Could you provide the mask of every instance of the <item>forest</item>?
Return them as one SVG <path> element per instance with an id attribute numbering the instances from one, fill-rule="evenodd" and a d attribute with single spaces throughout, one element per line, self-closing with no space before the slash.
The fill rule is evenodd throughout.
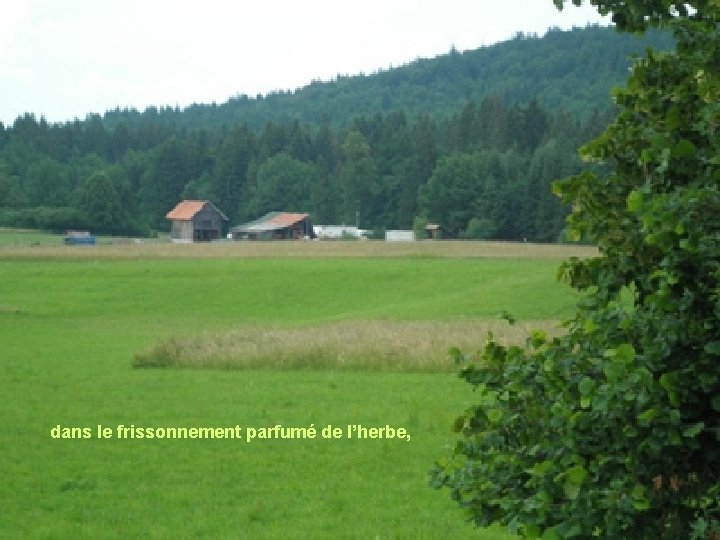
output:
<path id="1" fill-rule="evenodd" d="M 102 115 L 93 112 L 84 119 L 52 124 L 28 111 L 8 127 L 0 123 L 0 226 L 36 228 L 57 231 L 83 227 L 102 234 L 151 236 L 169 228 L 164 216 L 182 198 L 209 199 L 236 224 L 273 210 L 309 212 L 315 224 L 357 224 L 364 229 L 409 228 L 428 221 L 439 223 L 455 238 L 519 240 L 550 242 L 562 240 L 567 210 L 551 193 L 551 182 L 581 170 L 576 148 L 599 134 L 615 114 L 610 89 L 624 81 L 633 56 L 647 47 L 670 48 L 672 41 L 667 35 L 654 33 L 641 38 L 616 33 L 612 28 L 592 27 L 569 31 L 551 30 L 543 37 L 519 34 L 507 42 L 461 53 L 453 49 L 446 55 L 367 75 L 341 76 L 330 82 L 314 81 L 304 88 L 254 97 L 236 96 L 221 104 L 108 111 Z"/>

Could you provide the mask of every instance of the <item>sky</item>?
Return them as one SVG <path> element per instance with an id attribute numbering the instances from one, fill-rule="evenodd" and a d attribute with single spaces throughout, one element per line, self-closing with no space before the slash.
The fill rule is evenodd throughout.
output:
<path id="1" fill-rule="evenodd" d="M 118 107 L 142 110 L 149 106 L 187 106 L 193 103 L 222 103 L 241 93 L 249 96 L 299 88 L 315 80 L 328 81 L 339 75 L 367 74 L 446 53 L 453 47 L 462 52 L 508 39 L 518 32 L 544 34 L 550 26 L 566 29 L 591 23 L 609 24 L 587 4 L 579 8 L 569 5 L 560 13 L 550 0 L 91 0 L 16 0 L 5 2 L 0 12 L 0 121 L 9 127 L 19 115 L 30 112 L 51 122 L 65 122 Z"/>

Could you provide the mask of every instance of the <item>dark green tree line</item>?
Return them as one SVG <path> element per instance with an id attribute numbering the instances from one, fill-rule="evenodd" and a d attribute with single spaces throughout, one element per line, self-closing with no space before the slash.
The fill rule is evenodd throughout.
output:
<path id="1" fill-rule="evenodd" d="M 183 198 L 210 199 L 235 222 L 253 219 L 266 210 L 302 210 L 312 214 L 316 222 L 354 224 L 357 220 L 363 228 L 410 228 L 416 216 L 441 223 L 457 237 L 476 237 L 557 241 L 561 236 L 566 208 L 547 195 L 551 180 L 576 169 L 579 163 L 572 149 L 589 127 L 562 111 L 548 112 L 532 101 L 527 106 L 505 105 L 499 97 L 488 97 L 479 104 L 468 103 L 461 111 L 441 123 L 427 113 L 411 120 L 402 112 L 357 117 L 347 130 L 335 130 L 326 122 L 315 128 L 293 121 L 283 124 L 270 122 L 257 134 L 244 124 L 228 130 L 166 131 L 172 134 L 153 147 L 144 150 L 146 125 L 137 125 L 134 132 L 122 123 L 102 137 L 103 125 L 94 118 L 79 127 L 74 123 L 52 128 L 28 115 L 18 121 L 19 131 L 10 130 L 0 153 L 0 209 L 0 221 L 5 225 L 28 226 L 27 220 L 15 223 L 11 209 L 24 209 L 23 216 L 32 215 L 33 208 L 65 207 L 80 210 L 78 201 L 86 181 L 98 173 L 107 176 L 121 199 L 125 216 L 122 220 L 126 233 L 166 229 L 165 213 Z M 88 135 L 98 140 L 83 153 L 79 149 Z"/>

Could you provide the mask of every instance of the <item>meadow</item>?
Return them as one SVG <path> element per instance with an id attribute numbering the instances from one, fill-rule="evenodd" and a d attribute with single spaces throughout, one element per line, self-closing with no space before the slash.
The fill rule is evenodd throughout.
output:
<path id="1" fill-rule="evenodd" d="M 139 245 L 66 248 L 52 244 L 32 245 L 4 242 L 0 233 L 0 372 L 3 385 L 0 425 L 4 480 L 0 488 L 0 538 L 506 538 L 501 529 L 474 530 L 447 494 L 427 487 L 427 473 L 434 460 L 457 440 L 450 427 L 456 415 L 474 402 L 472 390 L 457 379 L 439 341 L 437 366 L 429 370 L 385 369 L 377 361 L 345 371 L 332 364 L 313 365 L 311 355 L 299 365 L 272 364 L 251 366 L 185 365 L 181 368 L 133 368 L 138 354 L 174 339 L 193 344 L 226 335 L 255 336 L 257 344 L 274 343 L 285 354 L 309 335 L 319 337 L 337 329 L 336 351 L 375 339 L 384 331 L 408 349 L 425 334 L 464 336 L 469 349 L 480 346 L 488 329 L 501 334 L 507 326 L 498 315 L 507 310 L 520 321 L 510 339 L 521 340 L 524 330 L 571 314 L 576 296 L 554 278 L 560 259 L 557 247 L 431 242 L 400 246 L 378 243 L 217 245 L 197 246 Z M 316 427 L 318 434 L 314 439 L 120 439 L 119 425 L 147 428 L 194 427 Z M 405 427 L 411 439 L 326 439 L 319 434 L 326 425 L 345 429 L 349 425 Z M 52 430 L 59 427 L 88 428 L 89 438 L 53 438 Z M 592 255 L 589 249 L 560 247 L 563 254 Z M 98 424 L 109 430 L 107 438 L 97 437 Z M 376 350 L 360 347 L 358 355 L 375 355 Z"/>

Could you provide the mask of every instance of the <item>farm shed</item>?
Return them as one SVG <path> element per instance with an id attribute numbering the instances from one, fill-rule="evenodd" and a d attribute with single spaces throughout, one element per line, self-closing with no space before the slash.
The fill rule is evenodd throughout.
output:
<path id="1" fill-rule="evenodd" d="M 222 212 L 209 201 L 185 200 L 178 204 L 175 208 L 166 214 L 166 218 L 171 221 L 171 241 L 175 243 L 183 243 L 209 241 L 221 238 L 223 222 L 229 220 Z"/>
<path id="2" fill-rule="evenodd" d="M 304 213 L 270 212 L 254 221 L 231 228 L 230 231 L 234 240 L 262 240 L 315 238 L 313 227 L 308 214 Z"/>

